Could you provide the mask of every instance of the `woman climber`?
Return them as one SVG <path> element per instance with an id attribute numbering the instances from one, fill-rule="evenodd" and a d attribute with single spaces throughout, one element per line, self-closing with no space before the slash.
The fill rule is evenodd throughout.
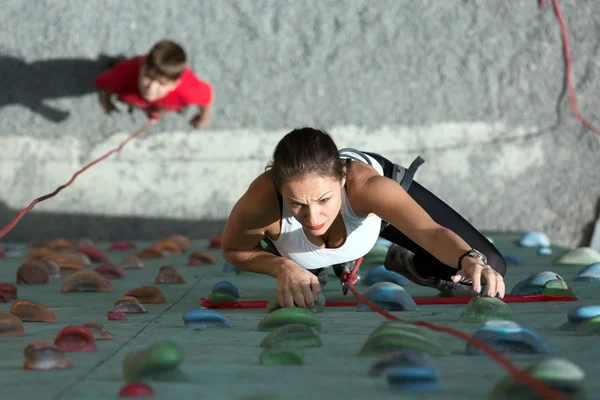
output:
<path id="1" fill-rule="evenodd" d="M 294 130 L 284 136 L 275 148 L 272 159 L 265 171 L 256 178 L 230 212 L 222 237 L 222 250 L 225 260 L 241 270 L 269 275 L 277 279 L 277 296 L 281 307 L 313 307 L 321 291 L 318 274 L 331 266 L 338 277 L 353 267 L 355 262 L 370 251 L 379 237 L 392 242 L 385 260 L 385 268 L 403 275 L 416 284 L 434 288 L 449 295 L 482 295 L 504 297 L 506 265 L 502 256 L 489 240 L 449 206 L 411 178 L 423 160 L 419 157 L 407 170 L 377 154 L 348 149 L 339 150 L 329 134 L 321 130 L 306 127 Z M 261 240 L 268 244 L 264 249 Z"/>

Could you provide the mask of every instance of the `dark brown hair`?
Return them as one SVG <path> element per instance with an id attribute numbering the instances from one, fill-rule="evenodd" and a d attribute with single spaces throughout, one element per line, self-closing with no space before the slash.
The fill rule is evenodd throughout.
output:
<path id="1" fill-rule="evenodd" d="M 294 178 L 311 175 L 326 176 L 341 181 L 344 177 L 344 164 L 340 158 L 338 148 L 329 134 L 325 131 L 307 127 L 292 130 L 282 138 L 274 150 L 272 158 L 266 169 L 279 191 L 284 183 Z"/>
<path id="2" fill-rule="evenodd" d="M 186 67 L 187 57 L 185 52 L 182 47 L 173 41 L 165 39 L 158 42 L 152 47 L 145 60 L 145 65 L 151 77 L 163 76 L 171 80 L 178 80 Z"/>

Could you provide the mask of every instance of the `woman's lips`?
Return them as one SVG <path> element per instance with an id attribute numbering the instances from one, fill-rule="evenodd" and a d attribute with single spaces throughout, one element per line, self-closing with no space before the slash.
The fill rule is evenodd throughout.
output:
<path id="1" fill-rule="evenodd" d="M 317 226 L 309 226 L 309 229 L 314 230 L 315 230 L 315 231 L 320 229 L 324 227 L 325 225 L 325 223 L 322 224 Z"/>

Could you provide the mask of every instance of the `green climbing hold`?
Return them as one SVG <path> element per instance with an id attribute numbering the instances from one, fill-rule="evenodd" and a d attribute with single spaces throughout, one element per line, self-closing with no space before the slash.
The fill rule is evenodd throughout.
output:
<path id="1" fill-rule="evenodd" d="M 600 315 L 595 317 L 591 318 L 584 321 L 577 327 L 576 332 L 577 336 L 585 336 L 600 335 Z"/>
<path id="2" fill-rule="evenodd" d="M 310 309 L 313 313 L 317 313 L 324 312 L 325 308 L 325 294 L 319 294 L 319 299 L 315 303 L 314 308 Z M 267 305 L 267 312 L 270 313 L 274 311 L 282 308 L 279 303 L 277 295 L 270 300 Z"/>
<path id="3" fill-rule="evenodd" d="M 589 265 L 595 263 L 600 262 L 600 252 L 590 247 L 581 247 L 570 251 L 554 260 L 554 264 L 584 265 Z"/>
<path id="4" fill-rule="evenodd" d="M 376 265 L 374 264 L 380 265 L 384 264 L 388 250 L 388 246 L 380 244 L 375 244 L 373 247 L 363 258 L 362 264 L 365 265 Z"/>
<path id="5" fill-rule="evenodd" d="M 232 294 L 227 292 L 221 291 L 216 291 L 212 293 L 211 294 L 208 299 L 211 303 L 216 304 L 228 303 L 232 302 L 236 302 L 239 300 Z"/>
<path id="6" fill-rule="evenodd" d="M 304 364 L 303 356 L 299 351 L 290 349 L 284 349 L 275 348 L 271 349 L 266 349 L 262 351 L 259 357 L 259 363 L 262 365 L 299 365 Z"/>
<path id="7" fill-rule="evenodd" d="M 577 366 L 565 359 L 560 358 L 548 357 L 523 370 L 533 377 L 545 383 L 553 390 L 561 394 L 571 400 L 582 400 L 587 398 L 583 381 L 585 377 L 585 373 Z M 490 400 L 534 399 L 539 399 L 538 393 L 533 393 L 529 386 L 525 386 L 511 375 L 507 375 L 494 386 L 488 398 Z"/>
<path id="8" fill-rule="evenodd" d="M 564 280 L 560 280 L 556 279 L 557 280 L 550 280 L 546 282 L 542 291 L 543 295 L 553 296 L 557 296 L 576 297 L 576 296 L 569 288 L 567 284 Z"/>
<path id="9" fill-rule="evenodd" d="M 310 326 L 318 331 L 322 329 L 321 321 L 315 315 L 312 311 L 304 308 L 281 308 L 274 311 L 269 314 L 258 323 L 258 331 L 272 331 L 281 326 L 292 324 L 302 324 Z"/>
<path id="10" fill-rule="evenodd" d="M 493 244 L 495 243 L 493 239 L 494 238 L 488 237 L 485 238 L 489 241 L 489 242 Z"/>
<path id="11" fill-rule="evenodd" d="M 279 327 L 266 336 L 260 344 L 260 347 L 265 348 L 294 348 L 315 347 L 319 347 L 323 344 L 317 332 L 313 327 L 301 324 L 290 324 Z"/>
<path id="12" fill-rule="evenodd" d="M 123 362 L 123 374 L 125 381 L 130 382 L 146 379 L 168 381 L 178 381 L 187 380 L 187 377 L 178 368 L 184 358 L 184 350 L 177 344 L 170 341 L 161 341 L 150 346 L 144 349 L 137 350 L 127 354 Z"/>
<path id="13" fill-rule="evenodd" d="M 446 356 L 451 354 L 442 344 L 436 335 L 430 330 L 424 327 L 411 323 L 400 321 L 385 321 L 376 328 L 369 336 L 363 345 L 358 355 L 361 356 L 380 356 L 391 352 L 405 350 L 418 350 L 427 352 L 432 356 Z"/>
<path id="14" fill-rule="evenodd" d="M 498 298 L 492 297 L 482 297 L 476 296 L 470 300 L 466 308 L 460 316 L 457 322 L 476 323 L 485 322 L 491 320 L 512 320 L 512 311 L 508 305 L 505 302 Z"/>

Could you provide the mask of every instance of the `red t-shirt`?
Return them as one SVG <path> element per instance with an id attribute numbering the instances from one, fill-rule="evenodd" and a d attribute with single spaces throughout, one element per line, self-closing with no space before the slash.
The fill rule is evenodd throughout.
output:
<path id="1" fill-rule="evenodd" d="M 157 100 L 150 102 L 140 96 L 138 88 L 138 79 L 141 65 L 146 56 L 139 56 L 119 63 L 95 78 L 95 85 L 98 89 L 107 91 L 116 94 L 121 101 L 138 106 L 145 109 L 176 111 L 183 109 L 191 105 L 197 105 L 201 107 L 207 107 L 212 101 L 212 88 L 208 83 L 198 79 L 190 68 L 186 67 L 180 78 L 180 83 L 175 89 L 165 96 Z"/>

